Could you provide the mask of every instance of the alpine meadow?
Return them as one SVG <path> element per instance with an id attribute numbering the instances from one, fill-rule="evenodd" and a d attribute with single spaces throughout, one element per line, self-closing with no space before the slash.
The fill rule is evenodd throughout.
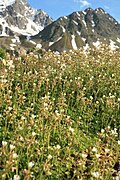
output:
<path id="1" fill-rule="evenodd" d="M 30 52 L 28 55 L 14 57 L 11 61 L 11 57 L 7 54 L 5 59 L 1 59 L 0 64 L 0 76 L 1 80 L 0 89 L 1 93 L 0 100 L 0 106 L 1 112 L 0 117 L 1 121 L 0 130 L 1 145 L 0 150 L 1 160 L 1 164 L 0 168 L 2 180 L 18 180 L 22 179 L 29 180 L 42 180 L 46 179 L 51 180 L 61 180 L 65 179 L 72 180 L 92 180 L 96 179 L 115 180 L 119 179 L 120 175 L 119 167 L 120 161 L 120 118 L 119 114 L 120 102 L 120 55 L 119 51 L 111 51 L 108 46 L 104 46 L 99 49 L 92 49 L 90 48 L 86 51 L 82 49 L 59 53 L 49 51 L 41 53 L 41 57 Z"/>
<path id="2" fill-rule="evenodd" d="M 78 0 L 65 1 L 53 0 L 46 1 L 28 0 L 0 0 L 0 180 L 120 180 L 120 15 L 119 10 L 120 4 L 120 0 L 111 1 Z"/>

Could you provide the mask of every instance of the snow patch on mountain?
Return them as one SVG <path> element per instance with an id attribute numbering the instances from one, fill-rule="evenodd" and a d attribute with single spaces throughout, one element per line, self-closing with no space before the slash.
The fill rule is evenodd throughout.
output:
<path id="1" fill-rule="evenodd" d="M 62 31 L 65 33 L 66 30 L 65 29 L 61 24 Z"/>
<path id="2" fill-rule="evenodd" d="M 85 26 L 86 28 L 87 26 L 87 25 L 84 19 L 82 21 Z"/>
<path id="3" fill-rule="evenodd" d="M 119 42 L 120 44 L 120 38 L 117 38 L 117 42 Z"/>
<path id="4" fill-rule="evenodd" d="M 49 46 L 50 46 L 62 39 L 62 37 L 60 37 L 54 42 L 49 42 Z"/>
<path id="5" fill-rule="evenodd" d="M 77 16 L 80 16 L 79 12 L 76 12 Z"/>
<path id="6" fill-rule="evenodd" d="M 73 20 L 74 24 L 78 25 L 78 22 L 77 22 Z"/>
<path id="7" fill-rule="evenodd" d="M 81 32 L 77 31 L 77 33 L 80 37 L 81 33 Z"/>
<path id="8" fill-rule="evenodd" d="M 0 0 L 0 12 L 1 12 L 8 6 L 13 5 L 11 4 L 15 3 L 15 0 Z"/>
<path id="9" fill-rule="evenodd" d="M 92 23 L 92 27 L 95 27 L 95 24 L 93 20 L 91 21 Z"/>
<path id="10" fill-rule="evenodd" d="M 100 41 L 98 40 L 95 42 L 93 42 L 93 44 L 97 49 L 100 45 Z"/>
<path id="11" fill-rule="evenodd" d="M 41 44 L 37 44 L 36 47 L 36 48 L 41 49 L 42 47 L 42 45 Z"/>
<path id="12" fill-rule="evenodd" d="M 71 35 L 72 39 L 71 41 L 73 49 L 77 50 L 78 49 L 76 43 L 75 39 L 75 35 Z"/>
<path id="13" fill-rule="evenodd" d="M 40 29 L 39 28 L 32 20 L 28 19 L 27 18 L 28 22 L 26 26 L 26 29 L 20 29 L 16 26 L 11 25 L 10 28 L 11 30 L 18 34 L 21 34 L 26 36 L 37 35 L 35 34 L 39 33 Z"/>
<path id="14" fill-rule="evenodd" d="M 111 50 L 115 50 L 120 47 L 117 46 L 117 44 L 116 46 L 114 41 L 110 39 L 110 45 L 109 45 L 111 49 Z"/>
<path id="15" fill-rule="evenodd" d="M 36 45 L 36 42 L 35 42 L 31 40 L 29 42 L 35 45 Z"/>
<path id="16" fill-rule="evenodd" d="M 67 16 L 63 16 L 65 20 L 66 18 L 67 20 Z"/>
<path id="17" fill-rule="evenodd" d="M 86 38 L 81 37 L 81 38 L 85 43 L 86 39 Z"/>
<path id="18" fill-rule="evenodd" d="M 84 47 L 83 45 L 83 49 L 86 51 L 88 48 L 89 50 L 89 44 L 87 43 Z"/>
<path id="19" fill-rule="evenodd" d="M 55 43 L 53 42 L 49 42 L 49 46 L 50 46 Z"/>
<path id="20" fill-rule="evenodd" d="M 16 36 L 12 39 L 10 40 L 14 43 L 20 43 L 20 41 L 19 37 Z"/>
<path id="21" fill-rule="evenodd" d="M 6 33 L 6 28 L 8 27 L 8 23 L 3 19 L 5 18 L 0 17 L 0 36 L 8 36 Z"/>
<path id="22" fill-rule="evenodd" d="M 87 13 L 88 12 L 82 11 L 82 12 L 85 16 Z"/>

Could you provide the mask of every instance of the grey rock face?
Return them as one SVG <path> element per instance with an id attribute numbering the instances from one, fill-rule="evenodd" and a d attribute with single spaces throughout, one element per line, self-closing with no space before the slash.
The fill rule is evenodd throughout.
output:
<path id="1" fill-rule="evenodd" d="M 0 1 L 0 19 L 1 31 L 0 31 L 2 36 L 9 35 L 10 35 L 8 30 L 6 33 L 5 28 L 11 29 L 10 30 L 14 33 L 12 34 L 23 35 L 28 35 L 28 36 L 36 34 L 53 21 L 45 12 L 41 10 L 37 10 L 30 7 L 26 0 L 9 0 L 7 4 L 3 1 Z"/>
<path id="2" fill-rule="evenodd" d="M 42 31 L 38 34 L 33 37 L 33 40 L 41 43 L 43 47 L 43 48 L 48 49 L 60 51 L 65 50 L 74 49 L 78 49 L 81 47 L 87 48 L 88 47 L 98 47 L 101 43 L 108 44 L 113 48 L 119 48 L 120 46 L 120 24 L 111 16 L 107 13 L 101 8 L 96 9 L 94 10 L 90 8 L 89 8 L 84 11 L 81 11 L 75 12 L 67 16 L 62 17 L 57 20 L 49 25 Z"/>

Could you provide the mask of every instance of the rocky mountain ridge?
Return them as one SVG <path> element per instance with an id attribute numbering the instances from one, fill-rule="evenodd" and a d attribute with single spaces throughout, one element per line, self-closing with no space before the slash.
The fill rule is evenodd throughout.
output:
<path id="1" fill-rule="evenodd" d="M 41 43 L 41 46 L 47 50 L 50 49 L 56 51 L 60 51 L 72 49 L 78 49 L 82 47 L 86 49 L 89 47 L 97 47 L 101 45 L 101 43 L 106 44 L 108 44 L 113 50 L 116 49 L 120 48 L 120 24 L 110 15 L 101 8 L 98 8 L 94 10 L 91 8 L 87 8 L 86 10 L 77 12 L 73 12 L 73 13 L 67 16 L 64 16 L 53 22 L 45 28 L 39 33 L 33 37 L 31 39 L 37 43 Z"/>
<path id="2" fill-rule="evenodd" d="M 70 15 L 61 17 L 54 21 L 50 17 L 47 13 L 41 10 L 37 10 L 30 7 L 26 0 L 0 0 L 0 47 L 7 49 L 16 50 L 22 47 L 26 49 L 35 48 L 35 47 L 40 48 L 47 50 L 59 51 L 59 52 L 63 51 L 67 51 L 71 49 L 76 50 L 82 47 L 86 50 L 86 49 L 90 47 L 98 47 L 102 44 L 108 44 L 111 49 L 115 50 L 120 48 L 120 25 L 111 15 L 106 12 L 101 8 L 98 8 L 94 10 L 92 8 L 88 8 L 83 11 L 74 12 Z"/>
<path id="3" fill-rule="evenodd" d="M 45 12 L 44 11 L 31 8 L 29 4 L 28 4 L 26 0 L 0 0 L 0 36 L 24 35 L 29 36 L 38 34 L 42 29 L 53 21 L 51 17 Z"/>

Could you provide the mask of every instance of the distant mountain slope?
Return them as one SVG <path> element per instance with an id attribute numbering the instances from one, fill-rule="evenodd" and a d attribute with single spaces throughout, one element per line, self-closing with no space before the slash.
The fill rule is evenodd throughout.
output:
<path id="1" fill-rule="evenodd" d="M 38 34 L 41 30 L 53 21 L 52 18 L 49 17 L 48 14 L 41 10 L 37 10 L 30 7 L 26 0 L 0 0 L 0 36 L 4 36 L 23 35 L 29 36 Z"/>
<path id="2" fill-rule="evenodd" d="M 82 47 L 86 49 L 89 47 L 100 47 L 101 43 L 109 45 L 111 49 L 120 49 L 120 25 L 111 15 L 106 12 L 101 8 L 94 9 L 88 8 L 83 11 L 74 12 L 70 15 L 61 17 L 54 22 L 51 17 L 45 12 L 41 10 L 37 10 L 30 7 L 26 0 L 0 0 L 0 47 L 7 49 L 16 50 L 22 47 L 26 49 L 35 47 L 42 48 L 47 50 L 50 49 L 54 51 L 61 51 L 73 49 L 78 49 Z"/>
<path id="3" fill-rule="evenodd" d="M 94 10 L 90 8 L 89 8 L 84 11 L 74 12 L 68 16 L 64 16 L 55 21 L 49 25 L 45 28 L 39 33 L 33 37 L 31 39 L 37 43 L 41 43 L 42 47 L 48 50 L 49 49 L 56 51 L 60 51 L 72 49 L 77 49 L 81 47 L 83 47 L 86 49 L 89 47 L 99 46 L 101 43 L 109 44 L 112 49 L 115 49 L 120 47 L 120 24 L 111 16 L 107 13 L 101 8 L 96 9 Z"/>

